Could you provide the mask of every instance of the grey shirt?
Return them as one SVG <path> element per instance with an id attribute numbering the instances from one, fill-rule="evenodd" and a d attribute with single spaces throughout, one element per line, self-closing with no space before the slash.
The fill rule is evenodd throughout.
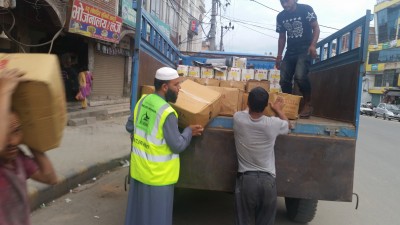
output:
<path id="1" fill-rule="evenodd" d="M 182 152 L 187 148 L 190 143 L 192 136 L 192 131 L 190 127 L 185 128 L 181 134 L 178 128 L 178 120 L 175 114 L 171 113 L 171 114 L 167 116 L 166 120 L 163 126 L 163 131 L 166 142 L 170 148 L 173 153 L 178 154 Z M 134 129 L 133 117 L 133 113 L 132 112 L 128 119 L 126 125 L 126 130 L 130 133 L 132 134 Z"/>
<path id="2" fill-rule="evenodd" d="M 256 171 L 270 172 L 274 177 L 276 176 L 274 147 L 277 136 L 283 134 L 289 133 L 288 122 L 279 118 L 263 116 L 257 119 L 253 119 L 247 111 L 239 111 L 234 114 L 233 121 L 233 125 L 236 149 L 237 153 L 239 167 L 237 172 Z"/>

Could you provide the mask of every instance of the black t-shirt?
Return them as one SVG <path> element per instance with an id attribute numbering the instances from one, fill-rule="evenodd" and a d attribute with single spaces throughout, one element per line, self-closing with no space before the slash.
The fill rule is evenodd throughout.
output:
<path id="1" fill-rule="evenodd" d="M 317 17 L 312 7 L 308 5 L 302 4 L 297 4 L 296 10 L 293 12 L 283 11 L 279 13 L 277 17 L 277 21 L 276 32 L 280 33 L 285 32 L 287 33 L 287 49 L 286 54 L 298 54 L 306 52 L 310 45 L 312 41 L 312 31 L 311 22 L 317 21 Z"/>

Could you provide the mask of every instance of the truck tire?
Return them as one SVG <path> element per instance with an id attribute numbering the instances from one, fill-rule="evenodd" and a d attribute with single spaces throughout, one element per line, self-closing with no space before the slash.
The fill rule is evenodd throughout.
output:
<path id="1" fill-rule="evenodd" d="M 307 223 L 313 220 L 314 217 L 316 213 L 317 208 L 318 200 L 311 199 L 307 199 L 291 198 L 285 197 L 285 203 L 288 217 L 291 220 L 298 223 Z"/>

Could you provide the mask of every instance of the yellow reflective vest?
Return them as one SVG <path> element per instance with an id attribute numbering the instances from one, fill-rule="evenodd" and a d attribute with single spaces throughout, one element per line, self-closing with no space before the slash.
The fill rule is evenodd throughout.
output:
<path id="1" fill-rule="evenodd" d="M 178 118 L 178 115 L 174 109 L 162 98 L 156 94 L 144 95 L 135 106 L 133 119 L 134 127 L 132 145 L 130 174 L 132 178 L 148 185 L 158 186 L 174 184 L 178 181 L 180 166 L 179 155 L 172 152 L 164 139 L 163 126 L 168 115 L 174 113 Z"/>

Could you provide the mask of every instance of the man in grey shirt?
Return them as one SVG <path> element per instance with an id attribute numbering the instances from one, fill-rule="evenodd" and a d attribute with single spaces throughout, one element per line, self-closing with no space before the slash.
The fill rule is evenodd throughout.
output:
<path id="1" fill-rule="evenodd" d="M 288 119 L 282 111 L 284 104 L 282 98 L 278 98 L 270 107 L 277 113 L 278 117 L 266 117 L 263 112 L 268 103 L 269 96 L 266 90 L 260 87 L 256 87 L 249 93 L 247 110 L 235 113 L 233 119 L 233 125 L 238 162 L 239 166 L 235 189 L 235 195 L 236 225 L 252 224 L 261 225 L 273 225 L 275 219 L 277 195 L 275 179 L 276 175 L 275 168 L 275 160 L 274 149 L 275 141 L 278 135 L 287 134 L 289 131 L 289 124 Z"/>

